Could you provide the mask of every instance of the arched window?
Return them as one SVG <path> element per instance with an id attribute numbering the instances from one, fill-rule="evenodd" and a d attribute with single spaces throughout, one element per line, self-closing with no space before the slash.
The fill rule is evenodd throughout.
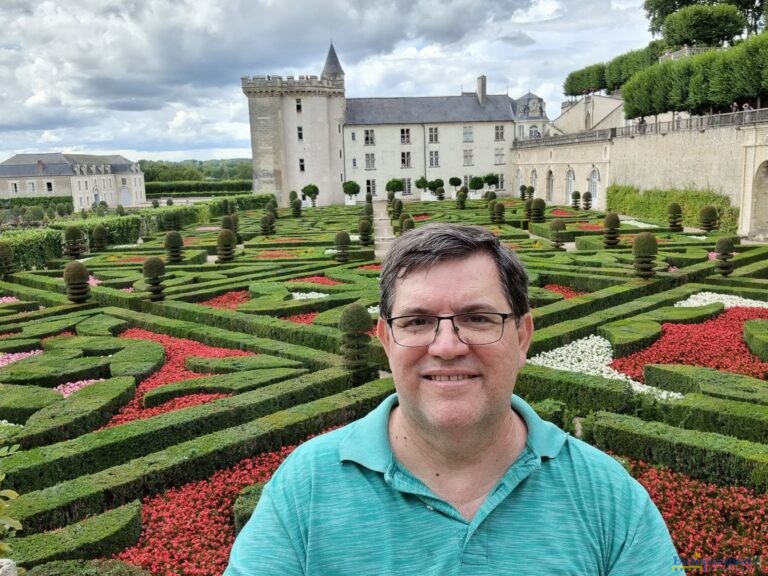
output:
<path id="1" fill-rule="evenodd" d="M 523 185 L 523 175 L 521 169 L 518 168 L 515 179 L 515 191 L 519 191 L 521 186 Z"/>
<path id="2" fill-rule="evenodd" d="M 590 173 L 588 181 L 588 189 L 591 194 L 592 198 L 592 205 L 596 208 L 598 204 L 598 199 L 599 183 L 600 179 L 598 170 L 595 167 Z"/>
<path id="3" fill-rule="evenodd" d="M 538 128 L 536 125 L 531 125 L 529 128 L 529 138 L 533 139 L 539 137 L 540 135 Z"/>
<path id="4" fill-rule="evenodd" d="M 554 184 L 554 175 L 551 170 L 547 172 L 546 183 L 546 199 L 549 203 L 552 199 Z"/>
<path id="5" fill-rule="evenodd" d="M 569 169 L 566 175 L 566 180 L 565 195 L 564 204 L 569 204 L 573 193 L 575 189 L 575 174 L 573 170 Z"/>
<path id="6" fill-rule="evenodd" d="M 531 173 L 531 186 L 535 189 L 537 185 L 537 174 L 535 168 Z"/>

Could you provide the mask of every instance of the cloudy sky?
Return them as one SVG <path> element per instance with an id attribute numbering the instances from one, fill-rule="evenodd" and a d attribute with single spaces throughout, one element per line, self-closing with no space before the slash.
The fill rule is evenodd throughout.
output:
<path id="1" fill-rule="evenodd" d="M 476 76 L 488 76 L 488 91 L 518 97 L 530 90 L 545 99 L 551 120 L 559 114 L 564 79 L 569 72 L 643 46 L 651 39 L 640 0 L 4 0 L 0 0 L 0 19 L 4 31 L 0 39 L 0 161 L 20 152 L 62 151 L 88 153 L 122 153 L 132 160 L 250 157 L 247 101 L 240 88 L 241 76 L 264 74 L 320 74 L 331 37 L 345 72 L 347 97 L 451 95 L 474 89 Z"/>

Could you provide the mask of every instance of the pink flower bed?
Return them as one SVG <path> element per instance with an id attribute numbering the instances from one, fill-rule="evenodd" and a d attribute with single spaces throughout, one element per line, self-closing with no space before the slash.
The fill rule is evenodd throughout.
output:
<path id="1" fill-rule="evenodd" d="M 312 312 L 308 313 L 300 314 L 284 317 L 281 319 L 296 323 L 303 324 L 312 324 L 316 317 L 320 314 L 317 312 Z"/>
<path id="2" fill-rule="evenodd" d="M 91 286 L 95 286 L 99 285 L 103 282 L 90 274 L 89 277 L 88 284 Z"/>
<path id="3" fill-rule="evenodd" d="M 381 265 L 379 264 L 369 264 L 357 267 L 358 270 L 381 270 Z"/>
<path id="4" fill-rule="evenodd" d="M 74 382 L 65 383 L 55 387 L 54 389 L 60 392 L 65 398 L 77 391 L 96 382 L 103 381 L 103 379 L 87 379 Z"/>
<path id="5" fill-rule="evenodd" d="M 0 367 L 6 366 L 12 363 L 23 359 L 32 356 L 40 354 L 43 350 L 33 350 L 33 351 L 13 353 L 8 353 L 0 355 Z"/>
<path id="6" fill-rule="evenodd" d="M 552 209 L 551 215 L 552 215 L 556 217 L 570 217 L 577 216 L 577 213 L 573 212 L 573 211 L 557 208 L 553 210 Z"/>
<path id="7" fill-rule="evenodd" d="M 590 231 L 598 231 L 604 229 L 603 225 L 597 224 L 584 223 L 580 223 L 576 225 L 577 230 Z"/>
<path id="8" fill-rule="evenodd" d="M 19 302 L 19 299 L 13 296 L 2 296 L 4 297 L 0 297 L 0 305 Z"/>
<path id="9" fill-rule="evenodd" d="M 289 258 L 294 255 L 290 252 L 278 250 L 265 250 L 257 253 L 256 258 L 260 259 L 279 258 Z"/>

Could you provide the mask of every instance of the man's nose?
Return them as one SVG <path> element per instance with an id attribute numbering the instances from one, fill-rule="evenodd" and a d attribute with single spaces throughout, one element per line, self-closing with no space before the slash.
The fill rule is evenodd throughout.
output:
<path id="1" fill-rule="evenodd" d="M 470 347 L 459 339 L 458 332 L 451 319 L 439 319 L 437 332 L 433 341 L 429 348 L 431 354 L 443 357 L 451 357 L 464 354 Z M 442 325 L 443 320 L 447 321 L 447 326 Z"/>

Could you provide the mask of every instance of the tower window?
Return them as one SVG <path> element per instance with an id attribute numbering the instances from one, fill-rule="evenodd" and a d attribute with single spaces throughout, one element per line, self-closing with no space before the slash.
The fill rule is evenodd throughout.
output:
<path id="1" fill-rule="evenodd" d="M 296 111 L 297 113 L 301 113 L 302 111 L 302 101 L 299 97 L 295 100 L 296 104 Z"/>
<path id="2" fill-rule="evenodd" d="M 299 141 L 303 141 L 303 136 L 304 138 L 303 131 L 303 127 L 299 126 L 298 128 L 297 126 L 297 136 Z"/>
<path id="3" fill-rule="evenodd" d="M 300 158 L 299 161 L 299 171 L 301 172 L 305 172 L 305 162 L 303 158 Z"/>

